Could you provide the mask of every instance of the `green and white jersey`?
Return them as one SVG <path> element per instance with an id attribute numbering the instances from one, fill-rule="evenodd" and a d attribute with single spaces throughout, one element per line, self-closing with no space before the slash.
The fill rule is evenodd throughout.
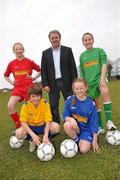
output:
<path id="1" fill-rule="evenodd" d="M 100 48 L 92 48 L 92 49 L 84 51 L 80 56 L 80 76 L 84 78 L 87 81 L 88 85 L 95 85 L 99 84 L 100 79 L 101 75 L 101 69 L 103 64 L 107 64 L 107 56 L 104 50 Z"/>

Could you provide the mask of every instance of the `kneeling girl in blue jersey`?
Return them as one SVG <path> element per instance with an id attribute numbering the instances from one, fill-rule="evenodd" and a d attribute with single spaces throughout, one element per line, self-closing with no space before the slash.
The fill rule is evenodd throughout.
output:
<path id="1" fill-rule="evenodd" d="M 88 88 L 87 85 L 86 81 L 83 79 L 75 79 L 72 86 L 73 91 L 74 95 L 68 97 L 66 101 L 63 113 L 64 127 L 64 129 L 67 135 L 78 143 L 79 147 L 81 153 L 87 153 L 90 149 L 92 144 L 93 151 L 99 151 L 100 149 L 97 142 L 98 124 L 98 117 L 96 109 L 95 104 L 90 98 L 86 96 L 87 88 Z"/>

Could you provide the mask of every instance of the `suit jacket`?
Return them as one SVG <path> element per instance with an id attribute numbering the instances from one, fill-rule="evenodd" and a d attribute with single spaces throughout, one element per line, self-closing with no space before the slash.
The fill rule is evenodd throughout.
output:
<path id="1" fill-rule="evenodd" d="M 77 78 L 77 71 L 75 62 L 74 57 L 72 51 L 72 49 L 68 47 L 62 46 L 61 45 L 60 58 L 60 66 L 62 78 L 64 87 L 66 91 L 71 91 L 72 87 L 72 83 L 75 78 Z M 53 92 L 54 92 L 55 86 L 55 70 L 53 56 L 52 52 L 52 48 L 46 49 L 48 50 L 43 51 L 42 56 L 41 65 L 42 73 L 41 75 L 42 79 L 42 83 L 43 87 L 48 86 L 50 87 L 50 91 Z"/>

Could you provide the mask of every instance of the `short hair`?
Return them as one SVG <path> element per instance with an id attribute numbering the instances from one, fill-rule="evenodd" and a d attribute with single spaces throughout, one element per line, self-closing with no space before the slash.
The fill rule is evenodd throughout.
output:
<path id="1" fill-rule="evenodd" d="M 50 36 L 53 32 L 54 33 L 58 34 L 61 39 L 61 35 L 59 31 L 57 30 L 51 30 L 48 35 L 48 36 L 50 40 Z"/>
<path id="2" fill-rule="evenodd" d="M 20 45 L 23 49 L 24 50 L 25 50 L 23 44 L 19 42 L 18 42 L 14 43 L 14 44 L 12 48 L 14 52 L 14 49 L 16 45 Z"/>
<path id="3" fill-rule="evenodd" d="M 87 32 L 85 33 L 84 33 L 82 37 L 82 42 L 84 40 L 84 36 L 89 35 L 91 36 L 94 41 L 94 38 L 92 34 L 88 32 Z"/>
<path id="4" fill-rule="evenodd" d="M 42 87 L 40 83 L 34 83 L 29 89 L 28 91 L 29 95 L 29 96 L 33 94 L 38 95 L 40 95 L 42 98 Z"/>

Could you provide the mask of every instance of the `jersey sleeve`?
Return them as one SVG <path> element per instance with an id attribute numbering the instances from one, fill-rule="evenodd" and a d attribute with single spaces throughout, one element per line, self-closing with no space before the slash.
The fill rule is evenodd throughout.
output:
<path id="1" fill-rule="evenodd" d="M 20 116 L 20 121 L 23 122 L 27 122 L 28 117 L 27 106 L 28 105 L 24 104 L 23 105 L 21 109 Z"/>
<path id="2" fill-rule="evenodd" d="M 48 102 L 45 102 L 45 108 L 44 121 L 44 122 L 48 123 L 46 122 L 51 122 L 52 120 L 52 116 L 49 104 Z"/>
<path id="3" fill-rule="evenodd" d="M 84 78 L 85 76 L 83 68 L 82 59 L 82 54 L 80 57 L 80 77 Z"/>
<path id="4" fill-rule="evenodd" d="M 62 120 L 65 121 L 66 117 L 72 117 L 71 111 L 70 108 L 71 103 L 71 99 L 72 98 L 68 97 L 65 103 L 64 108 L 62 115 Z"/>
<path id="5" fill-rule="evenodd" d="M 11 73 L 11 67 L 10 63 L 9 63 L 4 74 L 5 77 L 9 77 L 9 76 Z"/>
<path id="6" fill-rule="evenodd" d="M 104 64 L 107 64 L 107 56 L 104 50 L 103 49 L 99 49 L 99 54 L 101 66 Z"/>
<path id="7" fill-rule="evenodd" d="M 38 72 L 42 70 L 41 69 L 39 65 L 38 65 L 33 61 L 31 61 L 32 65 L 32 68 Z"/>
<path id="8" fill-rule="evenodd" d="M 92 133 L 98 133 L 98 117 L 96 108 L 94 104 L 94 103 L 93 101 L 93 105 L 91 109 L 92 109 L 89 116 L 90 124 L 90 128 Z"/>

